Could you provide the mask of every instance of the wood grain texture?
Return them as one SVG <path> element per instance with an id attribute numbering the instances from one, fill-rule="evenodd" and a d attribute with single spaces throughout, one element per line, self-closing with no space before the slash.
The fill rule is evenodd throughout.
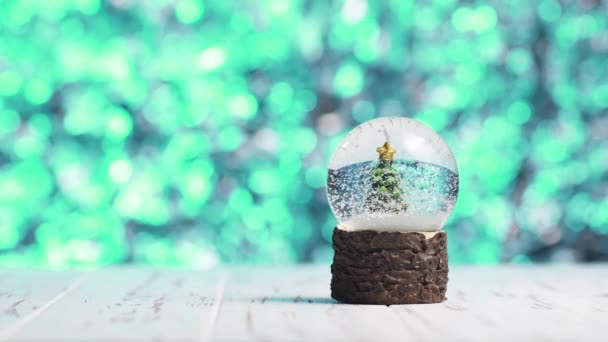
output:
<path id="1" fill-rule="evenodd" d="M 608 265 L 584 266 L 562 265 L 548 266 L 452 267 L 446 302 L 438 304 L 418 305 L 372 306 L 339 304 L 329 297 L 330 270 L 328 266 L 271 267 L 235 267 L 213 272 L 140 268 L 111 268 L 88 273 L 14 270 L 0 272 L 0 340 L 77 341 L 91 340 L 288 341 L 594 341 L 608 341 Z"/>
<path id="2" fill-rule="evenodd" d="M 608 340 L 608 266 L 544 266 L 524 267 L 502 266 L 498 267 L 453 267 L 448 285 L 448 300 L 440 304 L 421 305 L 372 306 L 339 304 L 328 299 L 329 271 L 322 268 L 306 268 L 277 270 L 255 269 L 243 270 L 232 274 L 225 291 L 225 298 L 219 318 L 216 336 L 218 340 L 277 341 L 295 340 L 308 341 L 340 340 L 373 341 L 602 341 Z"/>
<path id="3" fill-rule="evenodd" d="M 0 274 L 0 340 L 8 339 L 18 330 L 47 310 L 49 306 L 60 300 L 75 288 L 80 282 L 85 272 L 36 270 L 3 270 Z"/>
<path id="4" fill-rule="evenodd" d="M 218 274 L 192 271 L 130 268 L 112 268 L 98 271 L 86 278 L 80 286 L 69 295 L 42 314 L 25 328 L 15 334 L 14 340 L 38 340 L 43 339 L 52 341 L 129 340 L 192 340 L 202 338 L 209 324 L 215 324 L 208 318 L 219 304 L 214 300 Z"/>
<path id="5" fill-rule="evenodd" d="M 292 340 L 309 341 L 361 340 L 374 341 L 381 341 L 395 338 L 400 330 L 401 324 L 386 306 L 367 306 L 339 304 L 329 297 L 330 267 L 300 267 L 269 270 L 265 269 L 251 269 L 234 270 L 228 278 L 223 305 L 219 316 L 215 339 L 219 341 L 288 341 Z"/>

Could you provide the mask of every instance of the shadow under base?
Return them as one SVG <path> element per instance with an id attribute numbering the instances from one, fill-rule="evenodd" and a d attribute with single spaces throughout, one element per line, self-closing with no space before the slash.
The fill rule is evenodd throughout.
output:
<path id="1" fill-rule="evenodd" d="M 343 303 L 360 304 L 380 304 L 385 305 L 439 303 L 446 299 L 445 295 L 448 278 L 448 262 L 446 233 L 442 231 L 432 233 L 359 231 L 349 232 L 336 227 L 333 232 L 333 247 L 335 252 L 332 266 L 331 297 Z"/>

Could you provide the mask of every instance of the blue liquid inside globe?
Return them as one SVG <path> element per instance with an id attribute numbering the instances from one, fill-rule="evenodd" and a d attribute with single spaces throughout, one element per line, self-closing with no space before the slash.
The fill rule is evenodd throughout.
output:
<path id="1" fill-rule="evenodd" d="M 399 160 L 393 160 L 392 167 L 400 173 L 403 198 L 409 207 L 403 214 L 377 213 L 371 212 L 365 205 L 366 198 L 370 188 L 372 169 L 377 165 L 379 161 L 371 161 L 356 163 L 334 170 L 330 169 L 328 173 L 328 196 L 338 220 L 348 229 L 411 230 L 430 231 L 440 229 L 448 218 L 455 205 L 458 192 L 458 175 L 447 168 L 435 164 L 417 161 Z"/>

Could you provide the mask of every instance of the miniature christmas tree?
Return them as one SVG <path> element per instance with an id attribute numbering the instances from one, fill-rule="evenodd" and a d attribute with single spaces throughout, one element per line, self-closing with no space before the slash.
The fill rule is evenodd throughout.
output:
<path id="1" fill-rule="evenodd" d="M 408 205 L 404 200 L 401 188 L 401 180 L 400 173 L 392 167 L 393 157 L 397 150 L 392 149 L 388 141 L 384 145 L 375 149 L 379 154 L 379 162 L 371 171 L 371 186 L 367 193 L 367 197 L 365 203 L 366 208 L 372 213 L 379 212 L 387 212 L 398 213 L 407 209 Z"/>

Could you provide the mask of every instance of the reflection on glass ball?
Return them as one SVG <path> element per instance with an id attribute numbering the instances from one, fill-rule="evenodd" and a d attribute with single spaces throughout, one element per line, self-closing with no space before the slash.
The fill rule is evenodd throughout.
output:
<path id="1" fill-rule="evenodd" d="M 342 229 L 353 231 L 362 230 L 395 231 L 433 231 L 440 230 L 448 219 L 454 208 L 458 192 L 458 172 L 456 162 L 452 153 L 445 141 L 432 129 L 413 119 L 396 117 L 384 117 L 368 121 L 354 128 L 340 143 L 330 161 L 327 184 L 327 190 L 330 207 L 338 220 Z"/>

